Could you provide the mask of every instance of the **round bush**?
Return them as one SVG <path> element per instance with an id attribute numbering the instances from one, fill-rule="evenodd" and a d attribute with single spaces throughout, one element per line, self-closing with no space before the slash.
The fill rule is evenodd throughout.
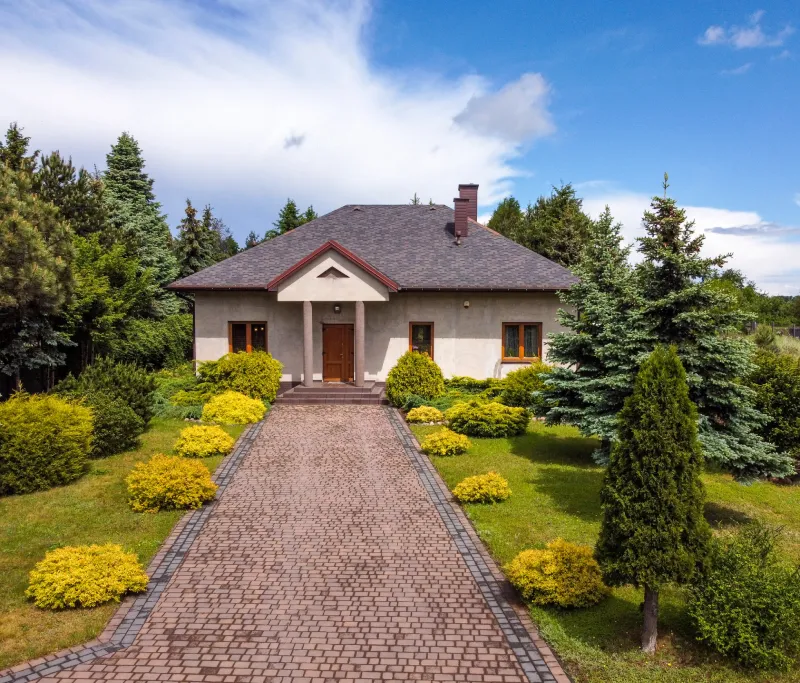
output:
<path id="1" fill-rule="evenodd" d="M 494 471 L 485 474 L 468 477 L 455 486 L 452 492 L 457 501 L 464 503 L 493 503 L 505 500 L 512 494 L 507 480 Z"/>
<path id="2" fill-rule="evenodd" d="M 550 605 L 566 608 L 593 606 L 603 600 L 610 592 L 609 588 L 603 584 L 601 571 L 590 547 L 570 543 L 560 538 L 548 543 L 544 550 L 525 550 L 518 555 L 503 568 L 509 580 L 519 591 L 524 598 L 537 605 Z"/>
<path id="3" fill-rule="evenodd" d="M 456 433 L 449 429 L 445 428 L 427 436 L 423 440 L 421 444 L 420 449 L 425 453 L 432 456 L 452 456 L 461 454 L 467 451 L 471 444 L 467 437 Z"/>
<path id="4" fill-rule="evenodd" d="M 260 421 L 266 412 L 266 407 L 260 399 L 253 399 L 243 394 L 232 391 L 227 391 L 216 396 L 212 397 L 204 407 L 202 413 L 202 421 L 221 424 L 248 424 Z"/>
<path id="5" fill-rule="evenodd" d="M 440 368 L 427 354 L 409 351 L 402 355 L 387 376 L 386 387 L 386 393 L 389 400 L 396 407 L 402 406 L 409 395 L 416 395 L 426 399 L 432 399 L 440 396 L 445 393 L 444 379 Z"/>
<path id="6" fill-rule="evenodd" d="M 36 564 L 29 576 L 29 586 L 26 591 L 26 596 L 32 598 L 36 606 L 41 608 L 58 609 L 77 607 L 93 607 L 112 601 L 118 602 L 124 594 L 143 592 L 147 587 L 148 579 L 135 554 L 124 552 L 120 545 L 110 544 L 64 547 L 46 553 L 45 558 Z"/>
<path id="7" fill-rule="evenodd" d="M 435 407 L 427 406 L 422 406 L 411 409 L 408 413 L 406 418 L 409 423 L 435 423 L 443 421 L 444 417 L 443 413 Z"/>
<path id="8" fill-rule="evenodd" d="M 522 434 L 526 431 L 529 420 L 529 415 L 526 409 L 506 406 L 496 402 L 482 403 L 475 401 L 456 404 L 446 411 L 445 418 L 449 426 L 453 431 L 471 436 L 494 438 L 514 436 Z"/>
<path id="9" fill-rule="evenodd" d="M 211 479 L 210 472 L 201 461 L 160 454 L 156 454 L 148 462 L 136 464 L 127 479 L 130 507 L 137 512 L 156 512 L 160 510 L 185 509 L 195 509 L 212 500 L 218 487 Z"/>
<path id="10" fill-rule="evenodd" d="M 789 670 L 800 651 L 800 567 L 787 566 L 779 557 L 777 548 L 778 532 L 758 524 L 749 524 L 733 537 L 723 541 L 717 540 L 712 544 L 709 571 L 700 577 L 690 592 L 689 613 L 696 627 L 698 639 L 724 655 L 731 657 L 745 666 L 761 669 Z"/>
<path id="11" fill-rule="evenodd" d="M 279 387 L 283 365 L 268 353 L 260 351 L 250 353 L 242 352 L 228 354 L 217 361 L 204 362 L 198 369 L 202 382 L 210 385 L 217 391 L 230 390 L 271 403 L 275 400 Z"/>
<path id="12" fill-rule="evenodd" d="M 138 436 L 144 432 L 145 426 L 143 421 L 124 400 L 102 393 L 94 393 L 87 397 L 86 402 L 93 414 L 94 421 L 92 457 L 97 458 L 111 455 L 135 448 Z"/>
<path id="13" fill-rule="evenodd" d="M 174 447 L 176 454 L 183 457 L 207 457 L 217 455 L 224 455 L 230 452 L 234 445 L 234 439 L 218 426 L 206 426 L 198 425 L 188 427 L 182 430 Z"/>
<path id="14" fill-rule="evenodd" d="M 17 393 L 4 403 L 0 403 L 0 495 L 28 493 L 70 483 L 76 480 L 85 472 L 92 446 L 93 419 L 91 410 L 84 405 L 52 395 L 32 395 Z"/>
<path id="15" fill-rule="evenodd" d="M 542 414 L 546 401 L 541 393 L 545 388 L 544 381 L 552 370 L 552 367 L 538 359 L 530 365 L 511 372 L 505 378 L 503 388 L 499 395 L 499 401 L 508 406 L 528 408 L 535 414 Z"/>

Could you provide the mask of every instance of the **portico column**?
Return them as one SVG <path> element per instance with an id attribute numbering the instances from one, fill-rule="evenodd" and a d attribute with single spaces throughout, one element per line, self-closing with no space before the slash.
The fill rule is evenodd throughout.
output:
<path id="1" fill-rule="evenodd" d="M 307 387 L 313 387 L 313 334 L 312 311 L 312 303 L 309 301 L 303 301 L 303 385 Z"/>
<path id="2" fill-rule="evenodd" d="M 354 329 L 355 355 L 355 366 L 354 371 L 355 387 L 361 387 L 364 385 L 365 345 L 365 309 L 363 301 L 355 301 L 355 325 Z"/>

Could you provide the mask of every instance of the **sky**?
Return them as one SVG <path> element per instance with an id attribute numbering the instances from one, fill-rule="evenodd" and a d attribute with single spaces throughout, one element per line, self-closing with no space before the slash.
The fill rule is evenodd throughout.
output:
<path id="1" fill-rule="evenodd" d="M 541 2 L 306 0 L 191 2 L 171 0 L 0 0 L 0 126 L 17 120 L 37 149 L 58 149 L 86 168 L 104 168 L 106 153 L 122 130 L 136 136 L 171 226 L 178 226 L 187 196 L 198 206 L 211 204 L 241 242 L 251 230 L 263 235 L 288 197 L 323 214 L 347 203 L 406 203 L 416 192 L 424 201 L 451 204 L 459 182 L 479 182 L 480 217 L 487 218 L 498 201 L 512 193 L 524 205 L 563 182 L 573 182 L 592 216 L 609 205 L 629 241 L 642 234 L 640 217 L 668 171 L 671 192 L 706 236 L 706 253 L 733 253 L 730 263 L 771 294 L 800 294 L 800 5 L 795 0 L 703 2 Z"/>

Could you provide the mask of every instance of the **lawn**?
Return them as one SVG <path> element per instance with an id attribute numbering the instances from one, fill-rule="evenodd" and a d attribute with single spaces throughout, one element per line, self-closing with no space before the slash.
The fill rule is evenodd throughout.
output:
<path id="1" fill-rule="evenodd" d="M 92 609 L 79 609 L 56 612 L 35 608 L 24 596 L 29 571 L 47 550 L 66 545 L 114 542 L 135 552 L 146 567 L 183 512 L 138 514 L 131 511 L 126 502 L 125 478 L 133 466 L 157 452 L 170 452 L 180 430 L 186 426 L 185 421 L 154 419 L 136 451 L 92 461 L 88 474 L 74 484 L 32 494 L 0 498 L 0 658 L 0 669 L 26 660 L 89 640 L 100 633 L 116 608 L 115 603 Z M 221 461 L 221 456 L 203 459 L 212 472 Z M 243 427 L 224 427 L 234 437 L 238 437 Z"/>
<path id="2" fill-rule="evenodd" d="M 599 494 L 604 470 L 592 463 L 589 455 L 595 446 L 594 440 L 583 438 L 571 427 L 546 427 L 534 422 L 525 436 L 509 439 L 472 439 L 473 446 L 466 455 L 431 459 L 450 489 L 466 476 L 495 470 L 508 479 L 513 493 L 510 499 L 498 505 L 465 505 L 466 512 L 498 563 L 504 564 L 525 548 L 540 547 L 557 536 L 573 542 L 594 545 L 600 526 Z M 550 642 L 576 682 L 677 683 L 708 681 L 731 683 L 786 683 L 800 680 L 800 669 L 784 674 L 748 672 L 714 655 L 694 641 L 682 592 L 675 588 L 662 593 L 659 627 L 659 652 L 652 660 L 638 652 L 642 593 L 632 588 L 615 589 L 611 597 L 594 608 L 570 611 L 533 607 L 530 612 L 545 638 Z M 800 486 L 787 487 L 764 483 L 742 486 L 728 475 L 708 472 L 703 477 L 708 496 L 707 516 L 717 533 L 726 533 L 734 524 L 757 518 L 783 526 L 786 536 L 785 553 L 800 562 Z M 440 427 L 411 426 L 418 439 Z"/>

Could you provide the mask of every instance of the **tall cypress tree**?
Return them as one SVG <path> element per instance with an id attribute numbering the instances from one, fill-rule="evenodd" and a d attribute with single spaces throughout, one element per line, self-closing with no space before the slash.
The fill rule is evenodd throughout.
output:
<path id="1" fill-rule="evenodd" d="M 122 133 L 107 157 L 107 169 L 103 175 L 106 203 L 111 224 L 126 238 L 139 261 L 141 269 L 151 269 L 157 288 L 154 293 L 153 315 L 161 316 L 177 312 L 179 307 L 175 295 L 163 288 L 176 279 L 179 271 L 176 257 L 171 247 L 172 237 L 160 204 L 156 201 L 153 189 L 153 181 L 144 170 L 145 163 L 138 143 L 129 133 Z"/>
<path id="2" fill-rule="evenodd" d="M 217 261 L 216 234 L 201 221 L 197 219 L 197 212 L 188 198 L 186 202 L 185 216 L 180 223 L 177 250 L 181 277 L 186 277 L 199 271 L 211 265 Z"/>
<path id="3" fill-rule="evenodd" d="M 647 235 L 639 240 L 639 251 L 644 258 L 636 268 L 644 299 L 643 320 L 657 343 L 676 346 L 685 367 L 692 401 L 697 405 L 700 414 L 699 433 L 705 456 L 737 474 L 740 479 L 767 476 L 786 476 L 793 471 L 792 458 L 778 453 L 756 433 L 766 419 L 754 408 L 754 392 L 740 381 L 749 375 L 753 369 L 750 345 L 737 334 L 751 317 L 737 307 L 728 292 L 710 284 L 716 269 L 724 265 L 728 256 L 705 258 L 700 255 L 705 237 L 694 234 L 694 224 L 666 193 L 668 185 L 665 173 L 664 196 L 652 198 L 651 211 L 645 212 L 643 221 Z"/>
<path id="4" fill-rule="evenodd" d="M 627 399 L 620 415 L 619 438 L 612 451 L 601 494 L 603 520 L 595 553 L 608 585 L 632 585 L 644 588 L 644 626 L 642 634 L 642 649 L 650 654 L 656 651 L 659 591 L 668 583 L 687 583 L 705 560 L 710 531 L 703 515 L 704 491 L 700 478 L 702 467 L 702 453 L 697 436 L 697 409 L 690 399 L 685 372 L 675 348 L 659 346 L 643 363 L 637 376 L 632 395 Z"/>
<path id="5" fill-rule="evenodd" d="M 558 364 L 547 377 L 547 393 L 551 407 L 546 416 L 550 424 L 564 423 L 576 425 L 584 435 L 601 437 L 601 447 L 595 454 L 595 459 L 602 464 L 607 464 L 610 446 L 617 433 L 617 418 L 626 397 L 630 395 L 641 360 L 652 346 L 642 320 L 642 299 L 628 259 L 630 248 L 623 245 L 620 223 L 615 223 L 607 206 L 599 219 L 590 225 L 589 238 L 573 271 L 581 279 L 571 288 L 559 294 L 565 307 L 558 312 L 559 323 L 569 331 L 554 334 L 550 340 L 548 359 Z"/>

